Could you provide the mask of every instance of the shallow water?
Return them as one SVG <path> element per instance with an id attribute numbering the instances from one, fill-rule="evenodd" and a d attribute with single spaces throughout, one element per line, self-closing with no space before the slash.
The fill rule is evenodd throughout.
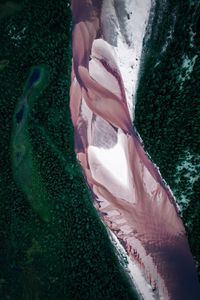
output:
<path id="1" fill-rule="evenodd" d="M 27 86 L 27 91 L 30 91 L 34 84 L 35 84 L 39 81 L 41 73 L 41 71 L 38 67 L 34 69 L 29 79 Z"/>
<path id="2" fill-rule="evenodd" d="M 20 110 L 16 113 L 16 122 L 19 124 L 22 120 L 24 113 L 24 105 L 23 105 Z"/>

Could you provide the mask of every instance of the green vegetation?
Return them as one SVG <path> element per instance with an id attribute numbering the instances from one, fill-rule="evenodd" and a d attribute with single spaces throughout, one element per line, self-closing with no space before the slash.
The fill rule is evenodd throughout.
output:
<path id="1" fill-rule="evenodd" d="M 73 132 L 69 109 L 69 94 L 71 63 L 71 19 L 69 1 L 38 0 L 32 1 L 25 0 L 20 3 L 21 10 L 0 19 L 0 36 L 1 42 L 0 61 L 10 61 L 4 68 L 0 70 L 0 131 L 1 137 L 0 150 L 1 154 L 0 185 L 0 259 L 1 263 L 0 274 L 0 299 L 24 300 L 87 299 L 136 299 L 135 294 L 119 262 L 109 239 L 107 232 L 93 206 L 91 197 L 75 157 Z M 15 117 L 25 96 L 27 79 L 34 66 L 44 66 L 46 71 L 44 78 L 49 78 L 34 86 L 27 99 L 28 105 L 25 109 L 22 123 L 17 124 Z"/>
<path id="2" fill-rule="evenodd" d="M 151 38 L 147 45 L 150 49 L 147 54 L 143 67 L 140 84 L 138 89 L 135 124 L 141 136 L 144 141 L 145 147 L 154 162 L 158 165 L 163 176 L 172 189 L 179 203 L 182 193 L 186 194 L 189 205 L 188 207 L 182 209 L 182 215 L 187 231 L 192 252 L 195 259 L 200 263 L 200 241 L 199 237 L 200 229 L 199 217 L 200 211 L 199 199 L 200 195 L 200 183 L 199 179 L 194 183 L 192 192 L 187 193 L 191 184 L 190 180 L 187 180 L 187 174 L 177 174 L 177 167 L 182 161 L 186 151 L 194 158 L 194 167 L 199 156 L 200 142 L 200 132 L 199 128 L 200 112 L 199 98 L 200 92 L 200 87 L 199 83 L 200 75 L 200 52 L 199 48 L 200 40 L 200 33 L 199 29 L 200 21 L 200 5 L 198 1 L 184 1 L 169 1 L 165 9 L 163 7 L 163 16 L 157 13 L 154 19 L 154 27 Z M 172 38 L 168 40 L 168 44 L 164 52 L 164 44 L 169 34 L 169 28 L 173 28 L 173 21 L 175 24 L 172 33 Z M 195 65 L 190 69 L 185 66 L 187 61 L 191 62 L 195 58 Z M 161 7 L 161 0 L 157 4 L 157 12 Z M 181 78 L 187 75 L 183 81 Z M 181 177 L 178 182 L 177 177 Z"/>
<path id="3" fill-rule="evenodd" d="M 0 6 L 0 18 L 3 18 L 14 14 L 20 11 L 22 8 L 20 4 L 20 1 L 18 0 L 11 1 L 7 0 L 3 1 L 1 1 Z"/>
<path id="4" fill-rule="evenodd" d="M 13 121 L 13 130 L 11 140 L 12 155 L 13 173 L 14 177 L 20 188 L 24 193 L 27 200 L 29 201 L 33 208 L 40 216 L 44 220 L 49 221 L 50 215 L 50 210 L 48 202 L 48 194 L 43 184 L 43 180 L 37 165 L 37 161 L 33 154 L 31 143 L 28 130 L 28 118 L 32 103 L 37 100 L 41 92 L 44 88 L 47 83 L 48 78 L 47 74 L 47 70 L 42 66 L 38 67 L 41 74 L 41 78 L 36 86 L 32 87 L 32 90 L 28 90 L 27 87 L 30 79 L 35 69 L 34 67 L 29 76 L 25 87 L 25 91 L 22 100 L 20 97 L 20 105 L 27 108 L 24 108 L 26 116 L 23 116 L 21 123 L 17 124 L 16 116 L 16 112 L 19 111 L 19 105 L 17 105 L 17 109 L 14 114 Z"/>
<path id="5" fill-rule="evenodd" d="M 9 61 L 7 60 L 1 60 L 0 63 L 0 71 L 2 71 L 9 63 Z"/>

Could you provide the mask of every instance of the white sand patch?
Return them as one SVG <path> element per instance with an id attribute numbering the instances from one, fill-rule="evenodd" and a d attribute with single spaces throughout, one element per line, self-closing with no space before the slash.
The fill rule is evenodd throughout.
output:
<path id="1" fill-rule="evenodd" d="M 115 69 L 118 69 L 118 62 L 114 52 L 113 51 L 113 46 L 111 45 L 106 41 L 102 39 L 97 39 L 93 41 L 91 55 L 92 58 L 96 58 L 100 60 L 102 59 L 108 62 L 111 67 Z"/>
<path id="2" fill-rule="evenodd" d="M 114 196 L 119 197 L 129 202 L 134 202 L 134 188 L 132 182 L 132 178 L 130 169 L 128 165 L 126 154 L 127 142 L 126 135 L 119 129 L 117 143 L 111 148 L 107 149 L 90 145 L 88 148 L 88 159 L 92 175 L 94 179 L 106 187 Z"/>
<path id="3" fill-rule="evenodd" d="M 92 57 L 92 59 L 89 63 L 89 72 L 91 77 L 102 85 L 102 86 L 110 91 L 116 95 L 120 97 L 121 95 L 121 93 L 117 79 L 109 72 L 107 71 L 105 67 L 103 67 L 101 62 L 97 59 L 94 57 Z M 109 66 L 111 63 L 111 59 L 109 58 L 112 56 L 107 54 L 107 56 L 98 57 L 99 59 L 103 58 L 109 62 Z M 101 40 L 104 45 L 105 45 L 108 43 L 102 40 Z M 96 41 L 94 41 L 93 45 L 95 44 L 97 48 L 97 45 Z M 104 53 L 104 50 L 101 51 Z M 113 66 L 114 64 L 114 63 L 112 64 Z M 99 39 L 98 42 L 100 41 Z"/>
<path id="4" fill-rule="evenodd" d="M 122 146 L 121 147 L 119 140 L 118 142 L 114 147 L 109 149 L 99 148 L 95 146 L 89 146 L 88 152 L 93 152 L 99 163 L 104 166 L 107 171 L 108 172 L 119 182 L 123 185 L 128 186 L 128 176 L 127 163 L 125 155 Z"/>
<path id="5" fill-rule="evenodd" d="M 127 254 L 123 247 L 114 233 L 109 229 L 108 228 L 111 238 L 111 239 L 119 254 L 118 257 L 122 262 L 122 265 L 124 265 L 123 261 L 127 262 L 127 264 L 125 267 L 125 269 L 128 273 L 132 280 L 133 284 L 141 298 L 145 300 L 154 300 L 155 298 L 151 287 L 147 282 L 141 270 L 130 258 Z"/>
<path id="6" fill-rule="evenodd" d="M 129 110 L 132 121 L 134 117 L 135 99 L 137 87 L 141 56 L 143 46 L 143 42 L 151 8 L 151 0 L 145 0 L 141 1 L 137 0 L 126 0 L 122 1 L 116 0 L 111 1 L 103 0 L 101 20 L 104 38 L 113 46 L 114 56 L 116 57 L 123 80 Z"/>

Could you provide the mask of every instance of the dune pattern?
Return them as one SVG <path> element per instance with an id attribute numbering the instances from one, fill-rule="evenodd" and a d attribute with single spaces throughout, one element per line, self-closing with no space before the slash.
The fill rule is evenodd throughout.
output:
<path id="1" fill-rule="evenodd" d="M 103 13 L 112 14 L 113 7 L 117 13 L 121 12 L 129 20 L 131 16 L 127 15 L 126 5 L 120 8 L 118 1 L 114 1 L 112 7 L 97 0 L 72 0 L 73 30 L 73 58 L 71 78 L 70 101 L 71 116 L 75 131 L 75 150 L 83 170 L 87 184 L 92 193 L 95 206 L 105 224 L 115 235 L 123 246 L 131 260 L 135 262 L 143 273 L 147 284 L 150 284 L 153 291 L 154 298 L 183 300 L 190 299 L 199 299 L 200 291 L 195 267 L 188 243 L 183 223 L 179 215 L 176 203 L 171 191 L 162 178 L 158 169 L 144 150 L 143 144 L 136 130 L 132 124 L 134 104 L 131 106 L 130 92 L 123 72 L 120 68 L 118 57 L 113 50 L 118 44 L 117 37 L 111 40 L 112 31 Z M 129 33 L 126 29 L 122 19 L 119 23 L 126 44 L 129 49 L 134 48 L 129 37 Z M 141 37 L 136 59 L 138 60 L 145 31 Z M 133 0 L 134 5 L 143 11 L 143 4 Z M 139 67 L 135 68 L 136 76 L 134 80 L 135 87 Z M 149 9 L 151 1 L 144 1 Z M 149 14 L 141 14 L 141 17 L 148 18 Z M 137 32 L 133 32 L 133 42 L 137 35 Z M 134 30 L 145 29 L 146 23 L 144 22 L 143 27 Z M 140 289 L 142 296 L 147 298 Z"/>

